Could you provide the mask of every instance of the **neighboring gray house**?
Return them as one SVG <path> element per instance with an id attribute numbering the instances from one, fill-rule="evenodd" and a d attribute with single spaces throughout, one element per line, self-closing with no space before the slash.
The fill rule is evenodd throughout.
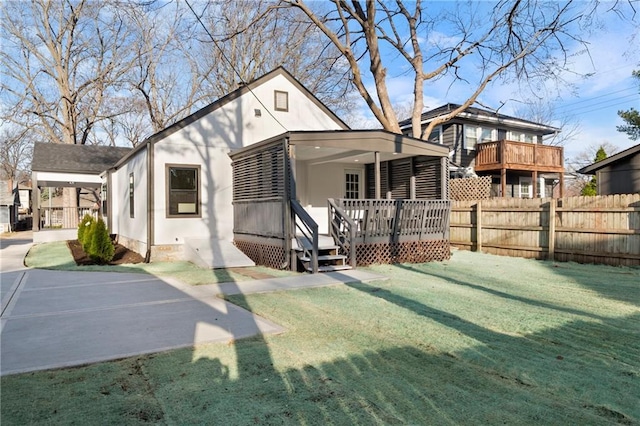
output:
<path id="1" fill-rule="evenodd" d="M 20 203 L 17 197 L 17 192 L 14 188 L 11 181 L 4 181 L 0 181 L 0 232 L 10 232 L 17 221 L 18 207 Z"/>
<path id="2" fill-rule="evenodd" d="M 603 160 L 592 164 L 577 171 L 580 173 L 597 176 L 597 194 L 602 195 L 623 194 L 640 193 L 640 143 L 628 149 Z"/>
<path id="3" fill-rule="evenodd" d="M 443 124 L 435 127 L 426 140 L 447 146 L 450 150 L 451 172 L 453 177 L 463 171 L 473 171 L 480 176 L 493 176 L 492 195 L 497 196 L 526 198 L 552 196 L 554 186 L 559 184 L 561 198 L 564 175 L 563 148 L 543 144 L 543 137 L 559 132 L 557 128 L 470 106 L 465 111 Z M 421 114 L 423 129 L 434 119 L 445 116 L 461 106 L 450 103 Z M 405 120 L 399 124 L 404 132 L 411 136 L 411 120 Z"/>

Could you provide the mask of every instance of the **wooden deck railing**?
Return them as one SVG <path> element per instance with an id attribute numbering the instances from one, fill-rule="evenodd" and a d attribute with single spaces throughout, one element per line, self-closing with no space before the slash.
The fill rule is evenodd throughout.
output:
<path id="1" fill-rule="evenodd" d="M 375 243 L 384 242 L 391 243 L 409 241 L 420 241 L 436 239 L 448 239 L 449 227 L 450 201 L 446 200 L 410 200 L 338 199 L 335 203 L 355 223 L 355 243 Z"/>
<path id="2" fill-rule="evenodd" d="M 297 241 L 298 245 L 304 251 L 304 256 L 310 259 L 311 272 L 315 274 L 318 270 L 319 236 L 318 225 L 303 207 L 295 200 L 291 200 L 292 220 L 294 224 L 294 230 L 293 234 Z"/>
<path id="3" fill-rule="evenodd" d="M 559 147 L 530 143 L 516 142 L 504 140 L 500 141 L 479 143 L 476 147 L 475 171 L 495 170 L 503 168 L 509 169 L 550 172 L 561 172 L 564 170 L 563 163 L 563 149 Z"/>
<path id="4" fill-rule="evenodd" d="M 348 216 L 344 210 L 336 204 L 335 199 L 328 199 L 329 215 L 329 229 L 330 235 L 338 246 L 341 254 L 348 254 L 350 264 L 354 269 L 356 266 L 356 251 L 355 247 L 356 237 L 356 222 Z"/>

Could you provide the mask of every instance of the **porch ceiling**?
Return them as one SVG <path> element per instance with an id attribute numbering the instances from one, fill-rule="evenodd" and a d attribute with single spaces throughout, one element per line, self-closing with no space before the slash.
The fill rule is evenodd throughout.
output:
<path id="1" fill-rule="evenodd" d="M 380 161 L 402 158 L 419 155 L 441 157 L 447 157 L 449 152 L 448 147 L 423 141 L 381 130 L 352 130 L 346 131 L 289 132 L 289 143 L 296 147 L 295 155 L 297 159 L 320 163 L 327 162 L 355 162 L 370 163 L 374 162 L 374 152 L 380 152 Z"/>
<path id="2" fill-rule="evenodd" d="M 333 162 L 340 163 L 357 163 L 366 164 L 375 162 L 375 154 L 371 151 L 356 150 L 348 149 L 328 148 L 321 146 L 295 145 L 295 156 L 296 160 L 307 161 L 310 165 L 329 163 Z M 410 157 L 412 154 L 404 154 L 380 152 L 380 161 L 386 161 Z"/>

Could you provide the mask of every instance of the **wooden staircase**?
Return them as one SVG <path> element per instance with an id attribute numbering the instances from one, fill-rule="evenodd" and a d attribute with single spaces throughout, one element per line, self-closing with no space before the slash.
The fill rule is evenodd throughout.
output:
<path id="1" fill-rule="evenodd" d="M 321 236 L 318 248 L 318 272 L 327 272 L 345 270 L 353 269 L 348 263 L 347 256 L 339 254 L 339 246 L 335 245 L 330 237 L 326 236 Z M 295 239 L 293 246 L 298 260 L 306 272 L 312 272 L 311 259 L 309 252 L 311 248 L 311 244 L 307 238 L 303 237 L 299 237 Z"/>

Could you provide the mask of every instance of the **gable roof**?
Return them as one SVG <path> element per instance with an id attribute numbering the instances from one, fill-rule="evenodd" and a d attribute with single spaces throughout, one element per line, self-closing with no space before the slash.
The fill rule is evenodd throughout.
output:
<path id="1" fill-rule="evenodd" d="M 605 167 L 624 160 L 633 156 L 640 152 L 640 143 L 619 153 L 605 159 L 584 167 L 578 170 L 579 173 L 586 174 L 595 174 L 599 170 Z"/>
<path id="2" fill-rule="evenodd" d="M 35 143 L 33 152 L 32 163 L 32 171 L 41 172 L 55 172 L 78 173 L 98 174 L 111 167 L 124 156 L 131 151 L 131 148 L 106 146 L 51 143 Z"/>
<path id="3" fill-rule="evenodd" d="M 519 118 L 475 107 L 467 107 L 464 111 L 452 119 L 463 119 L 507 125 L 511 127 L 528 128 L 533 130 L 540 131 L 544 134 L 550 134 L 561 131 L 560 129 L 550 126 Z M 422 124 L 427 123 L 438 117 L 448 114 L 461 106 L 460 104 L 448 103 L 434 109 L 422 113 L 421 118 Z M 399 122 L 400 128 L 407 128 L 411 126 L 411 118 Z"/>
<path id="4" fill-rule="evenodd" d="M 237 89 L 222 97 L 179 121 L 152 135 L 136 146 L 133 150 L 114 165 L 115 167 L 119 166 L 141 150 L 145 149 L 147 143 L 155 143 L 191 124 L 247 93 L 250 93 L 253 89 L 278 76 L 283 76 L 288 80 L 302 93 L 314 103 L 326 114 L 330 117 L 342 128 L 346 130 L 350 127 L 342 120 L 294 77 L 283 67 L 281 66 L 248 83 L 244 83 Z"/>

